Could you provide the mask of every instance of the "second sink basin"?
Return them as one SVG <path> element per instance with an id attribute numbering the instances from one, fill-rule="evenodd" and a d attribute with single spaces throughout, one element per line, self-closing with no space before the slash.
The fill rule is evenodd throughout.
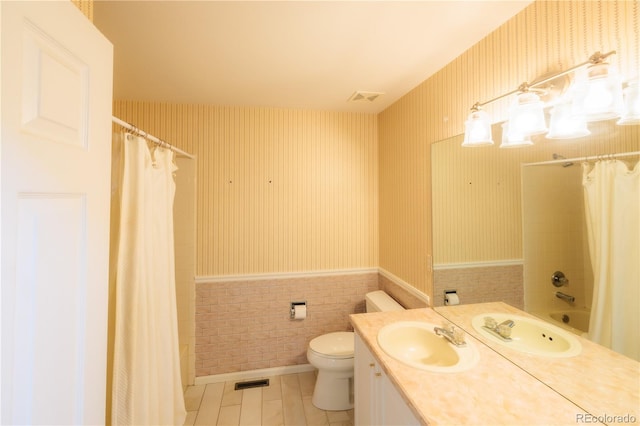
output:
<path id="1" fill-rule="evenodd" d="M 579 354 L 582 347 L 578 339 L 571 333 L 544 321 L 522 316 L 502 313 L 489 313 L 478 315 L 472 319 L 472 325 L 482 336 L 492 341 L 521 352 L 548 357 L 571 357 Z M 491 317 L 498 323 L 508 320 L 514 321 L 514 325 L 511 329 L 510 341 L 505 341 L 483 327 L 485 323 L 485 317 Z"/>
<path id="2" fill-rule="evenodd" d="M 435 334 L 434 329 L 437 325 L 429 323 L 416 321 L 401 321 L 384 326 L 379 332 L 377 338 L 378 344 L 386 354 L 399 361 L 414 368 L 437 372 L 458 372 L 468 370 L 478 363 L 478 353 L 473 343 L 467 340 L 465 347 L 456 347 L 443 337 Z"/>

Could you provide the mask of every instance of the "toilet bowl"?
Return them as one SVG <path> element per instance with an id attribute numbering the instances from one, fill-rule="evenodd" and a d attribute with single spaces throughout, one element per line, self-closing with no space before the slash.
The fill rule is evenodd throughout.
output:
<path id="1" fill-rule="evenodd" d="M 311 340 L 307 352 L 307 358 L 310 364 L 319 369 L 312 399 L 314 406 L 324 410 L 347 410 L 353 408 L 353 400 L 352 396 L 354 363 L 354 332 L 334 332 L 319 336 Z"/>
<path id="2" fill-rule="evenodd" d="M 312 339 L 307 350 L 307 358 L 310 364 L 318 369 L 318 373 L 312 399 L 312 403 L 318 408 L 328 411 L 347 410 L 353 408 L 354 345 L 354 332 L 332 332 Z M 383 291 L 375 291 L 366 294 L 366 312 L 398 310 L 405 309 Z"/>

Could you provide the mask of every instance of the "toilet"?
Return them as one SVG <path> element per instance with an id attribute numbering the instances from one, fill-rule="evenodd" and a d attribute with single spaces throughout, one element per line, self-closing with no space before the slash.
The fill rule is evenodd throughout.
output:
<path id="1" fill-rule="evenodd" d="M 313 405 L 325 411 L 347 410 L 353 408 L 354 344 L 354 332 L 332 332 L 317 337 L 311 340 L 307 352 L 307 358 L 310 364 L 318 369 L 317 377 L 312 399 Z M 365 301 L 366 305 L 366 312 L 377 312 L 403 310 L 405 309 L 382 290 L 366 293 Z"/>

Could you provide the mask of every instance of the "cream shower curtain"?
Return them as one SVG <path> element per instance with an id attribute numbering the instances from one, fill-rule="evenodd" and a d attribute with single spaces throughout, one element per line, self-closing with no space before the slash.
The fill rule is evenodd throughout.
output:
<path id="1" fill-rule="evenodd" d="M 114 220 L 119 231 L 113 247 L 116 255 L 114 295 L 115 300 L 111 416 L 111 422 L 116 425 L 182 425 L 186 416 L 180 375 L 174 261 L 173 220 L 173 201 L 175 192 L 173 152 L 162 148 L 149 149 L 144 138 L 127 133 L 117 136 L 126 140 L 113 142 L 122 152 L 122 156 L 113 160 L 120 175 L 113 180 L 121 183 L 116 190 L 119 206 L 119 216 Z"/>
<path id="2" fill-rule="evenodd" d="M 589 330 L 589 339 L 639 361 L 640 359 L 640 161 L 631 169 L 621 160 L 607 160 L 583 165 L 583 182 L 589 249 L 594 275 L 594 287 Z"/>

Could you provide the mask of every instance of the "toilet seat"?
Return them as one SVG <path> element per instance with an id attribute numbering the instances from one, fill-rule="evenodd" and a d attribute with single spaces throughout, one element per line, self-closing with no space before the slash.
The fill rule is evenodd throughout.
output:
<path id="1" fill-rule="evenodd" d="M 341 359 L 352 358 L 354 357 L 354 332 L 334 332 L 319 336 L 311 340 L 309 344 L 309 349 L 321 356 L 329 358 Z"/>

